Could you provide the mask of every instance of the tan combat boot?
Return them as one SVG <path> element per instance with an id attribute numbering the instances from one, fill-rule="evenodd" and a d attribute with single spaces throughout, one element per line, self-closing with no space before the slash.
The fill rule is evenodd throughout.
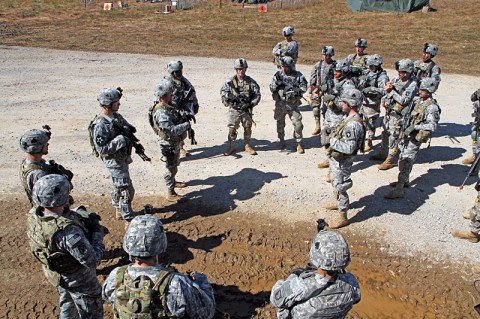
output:
<path id="1" fill-rule="evenodd" d="M 245 144 L 245 151 L 251 155 L 257 155 L 257 152 L 252 148 L 250 144 Z"/>
<path id="2" fill-rule="evenodd" d="M 330 210 L 338 210 L 338 202 L 331 202 L 324 205 L 324 207 L 325 209 Z"/>
<path id="3" fill-rule="evenodd" d="M 473 243 L 477 243 L 479 240 L 478 235 L 470 231 L 453 230 L 451 234 L 452 234 L 453 237 L 461 238 L 462 239 L 466 239 Z"/>
<path id="4" fill-rule="evenodd" d="M 388 155 L 384 162 L 382 164 L 378 165 L 378 169 L 381 170 L 387 170 L 392 168 L 393 166 L 393 155 Z"/>
<path id="5" fill-rule="evenodd" d="M 253 148 L 250 143 L 251 135 L 252 131 L 251 127 L 245 127 L 244 130 L 245 149 L 246 152 L 253 156 L 253 155 L 257 155 L 257 153 Z"/>
<path id="6" fill-rule="evenodd" d="M 174 188 L 186 188 L 187 186 L 187 184 L 182 182 L 175 182 Z"/>
<path id="7" fill-rule="evenodd" d="M 347 211 L 340 211 L 340 212 L 336 214 L 336 215 L 333 219 L 329 220 L 328 221 L 329 229 L 337 229 L 349 225 L 349 223 L 347 217 Z"/>
<path id="8" fill-rule="evenodd" d="M 364 146 L 364 153 L 369 152 L 372 150 L 373 146 L 373 144 L 372 139 L 367 139 Z"/>
<path id="9" fill-rule="evenodd" d="M 327 183 L 331 183 L 332 181 L 331 174 L 330 170 L 329 170 L 326 176 L 325 180 Z"/>
<path id="10" fill-rule="evenodd" d="M 321 128 L 320 117 L 314 116 L 316 125 L 314 129 L 311 133 L 312 137 L 313 136 L 320 134 L 321 130 Z"/>
<path id="11" fill-rule="evenodd" d="M 167 194 L 167 198 L 166 196 L 167 201 L 171 202 L 176 203 L 182 200 L 182 196 L 176 193 L 174 189 L 168 189 Z"/>
<path id="12" fill-rule="evenodd" d="M 229 156 L 235 152 L 234 141 L 229 141 L 228 147 L 226 151 L 224 152 L 224 156 Z"/>
<path id="13" fill-rule="evenodd" d="M 180 157 L 186 157 L 190 155 L 190 153 L 182 146 L 179 151 Z"/>
<path id="14" fill-rule="evenodd" d="M 468 211 L 463 214 L 463 218 L 465 219 L 472 220 L 472 218 L 476 215 L 475 208 L 473 207 L 468 210 Z"/>
<path id="15" fill-rule="evenodd" d="M 119 208 L 116 208 L 115 211 L 115 219 L 118 220 L 123 220 L 123 218 Z"/>
<path id="16" fill-rule="evenodd" d="M 404 185 L 401 183 L 397 183 L 396 187 L 383 198 L 390 199 L 403 198 L 404 196 Z"/>
<path id="17" fill-rule="evenodd" d="M 297 142 L 297 147 L 296 149 L 297 153 L 302 154 L 306 153 L 305 152 L 303 147 L 301 143 L 299 142 Z"/>
<path id="18" fill-rule="evenodd" d="M 321 169 L 325 168 L 329 168 L 329 160 L 327 159 L 317 164 L 317 168 Z"/>
<path id="19" fill-rule="evenodd" d="M 476 154 L 474 153 L 475 154 L 471 154 L 473 155 L 469 157 L 464 159 L 461 163 L 466 165 L 470 165 L 473 164 L 476 158 Z"/>

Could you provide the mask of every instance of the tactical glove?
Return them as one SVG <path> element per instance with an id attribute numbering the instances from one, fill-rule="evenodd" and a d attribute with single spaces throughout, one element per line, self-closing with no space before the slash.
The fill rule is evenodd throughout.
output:
<path id="1" fill-rule="evenodd" d="M 411 125 L 407 127 L 404 132 L 406 136 L 409 136 L 415 129 L 414 125 Z"/>
<path id="2" fill-rule="evenodd" d="M 322 93 L 323 93 L 327 92 L 328 88 L 328 85 L 326 84 L 322 84 L 320 88 Z"/>

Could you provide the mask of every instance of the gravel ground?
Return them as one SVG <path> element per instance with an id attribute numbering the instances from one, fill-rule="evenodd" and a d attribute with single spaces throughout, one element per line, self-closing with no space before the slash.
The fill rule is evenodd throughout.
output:
<path id="1" fill-rule="evenodd" d="M 0 132 L 2 136 L 0 166 L 1 198 L 23 197 L 23 191 L 18 181 L 18 167 L 23 156 L 17 145 L 18 137 L 27 129 L 49 124 L 53 131 L 49 157 L 75 171 L 74 194 L 104 194 L 109 201 L 110 180 L 100 160 L 91 155 L 86 127 L 99 109 L 95 96 L 101 88 L 121 86 L 125 91 L 120 111 L 138 130 L 137 136 L 153 159 L 151 163 L 143 162 L 135 155 L 131 170 L 137 196 L 164 195 L 163 168 L 155 136 L 147 121 L 147 111 L 153 98 L 154 86 L 166 72 L 166 65 L 173 57 L 143 55 L 79 52 L 0 46 L 0 81 L 2 89 Z M 272 111 L 273 103 L 268 86 L 275 69 L 272 64 L 250 61 L 248 72 L 260 85 L 263 96 L 261 103 L 254 109 L 256 125 L 253 130 L 253 143 L 260 155 L 253 157 L 243 152 L 227 158 L 221 155 L 227 145 L 226 108 L 220 103 L 219 90 L 226 78 L 234 74 L 233 61 L 224 59 L 180 57 L 184 64 L 184 74 L 195 85 L 201 106 L 195 127 L 198 145 L 191 147 L 192 156 L 185 158 L 179 169 L 178 180 L 187 181 L 190 187 L 179 191 L 192 200 L 209 205 L 212 209 L 246 211 L 269 215 L 289 223 L 331 216 L 322 207 L 325 202 L 333 199 L 332 186 L 324 181 L 326 171 L 317 169 L 315 164 L 325 158 L 325 151 L 319 147 L 318 137 L 309 136 L 315 122 L 308 106 L 303 107 L 306 154 L 295 154 L 293 139 L 288 140 L 290 151 L 279 152 L 275 147 L 276 134 Z M 418 255 L 440 262 L 444 260 L 473 264 L 479 260 L 480 254 L 477 245 L 451 237 L 450 232 L 453 228 L 468 229 L 469 222 L 461 218 L 462 213 L 473 204 L 476 194 L 473 188 L 475 178 L 470 179 L 462 192 L 458 189 L 469 168 L 461 164 L 461 158 L 470 155 L 469 124 L 471 111 L 470 94 L 478 88 L 479 77 L 445 74 L 436 98 L 442 109 L 440 126 L 428 148 L 422 149 L 411 176 L 413 187 L 406 190 L 406 199 L 390 201 L 382 197 L 390 190 L 388 183 L 395 180 L 398 170 L 380 171 L 367 155 L 358 155 L 353 168 L 354 187 L 349 191 L 352 208 L 349 213 L 352 223 L 346 230 L 384 244 L 385 250 L 395 254 Z M 298 64 L 298 69 L 308 77 L 311 66 Z M 243 148 L 242 133 L 240 129 L 237 150 Z M 287 121 L 287 137 L 293 135 L 292 125 Z"/>

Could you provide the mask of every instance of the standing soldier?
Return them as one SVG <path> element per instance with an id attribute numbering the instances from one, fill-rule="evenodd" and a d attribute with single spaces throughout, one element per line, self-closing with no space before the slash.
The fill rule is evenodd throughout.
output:
<path id="1" fill-rule="evenodd" d="M 285 149 L 285 118 L 287 114 L 291 120 L 294 127 L 294 137 L 296 141 L 296 152 L 302 154 L 305 152 L 301 143 L 303 135 L 303 131 L 302 116 L 298 108 L 301 104 L 301 99 L 307 88 L 307 81 L 301 72 L 295 70 L 294 60 L 290 57 L 285 57 L 281 59 L 281 70 L 277 71 L 274 76 L 270 85 L 270 89 L 272 93 L 272 97 L 275 101 L 274 118 L 277 122 L 277 133 L 279 140 L 279 149 Z"/>
<path id="2" fill-rule="evenodd" d="M 192 272 L 187 275 L 180 274 L 171 268 L 167 268 L 159 263 L 158 256 L 166 251 L 167 245 L 167 238 L 162 224 L 160 220 L 150 215 L 134 217 L 125 234 L 123 242 L 123 248 L 130 256 L 130 260 L 134 263 L 116 268 L 110 273 L 103 286 L 103 299 L 109 301 L 112 305 L 116 318 L 186 318 L 209 319 L 215 315 L 215 301 L 212 287 L 203 273 Z"/>
<path id="3" fill-rule="evenodd" d="M 429 141 L 438 124 L 440 116 L 440 108 L 437 104 L 436 100 L 432 98 L 432 94 L 437 90 L 439 84 L 435 78 L 425 78 L 420 82 L 419 96 L 414 98 L 412 108 L 408 110 L 403 121 L 400 136 L 400 153 L 398 166 L 399 168 L 398 181 L 389 185 L 396 188 L 384 197 L 388 199 L 404 198 L 404 188 L 410 186 L 409 177 L 418 154 L 421 144 Z"/>
<path id="4" fill-rule="evenodd" d="M 35 258 L 41 263 L 46 278 L 56 289 L 60 295 L 60 319 L 78 318 L 83 319 L 103 318 L 103 308 L 101 294 L 101 288 L 96 275 L 96 266 L 100 263 L 105 247 L 103 242 L 104 228 L 98 224 L 99 216 L 89 211 L 88 219 L 84 219 L 81 215 L 74 211 L 67 209 L 71 184 L 63 175 L 52 174 L 40 178 L 35 184 L 32 197 L 38 207 L 32 208 L 28 214 L 27 233 L 31 250 Z"/>
<path id="5" fill-rule="evenodd" d="M 100 114 L 96 115 L 89 127 L 91 142 L 94 147 L 94 153 L 101 158 L 113 181 L 112 203 L 116 211 L 115 217 L 119 220 L 123 219 L 127 225 L 134 216 L 131 204 L 133 200 L 135 192 L 129 172 L 129 164 L 132 163 L 131 153 L 133 141 L 128 137 L 131 133 L 135 133 L 136 129 L 118 112 L 123 90 L 120 88 L 104 88 L 98 93 L 97 100 L 102 108 Z"/>
<path id="6" fill-rule="evenodd" d="M 340 211 L 332 221 L 329 221 L 329 227 L 332 229 L 340 228 L 348 225 L 347 213 L 349 206 L 349 198 L 347 190 L 351 188 L 353 184 L 351 177 L 351 171 L 354 159 L 358 151 L 361 150 L 364 142 L 365 132 L 361 116 L 357 113 L 362 104 L 363 96 L 359 90 L 353 88 L 345 90 L 342 94 L 341 98 L 342 104 L 342 110 L 347 116 L 337 125 L 330 138 L 330 146 L 328 150 L 328 156 L 330 163 L 330 169 L 336 202 L 325 205 L 326 209 Z"/>
<path id="7" fill-rule="evenodd" d="M 175 107 L 181 111 L 185 112 L 189 112 L 195 115 L 198 113 L 199 107 L 195 89 L 188 79 L 183 76 L 183 63 L 179 60 L 171 60 L 167 65 L 167 70 L 170 75 L 165 78 L 171 79 L 172 83 L 174 86 L 174 92 L 171 104 Z M 183 157 L 190 155 L 184 148 L 184 142 L 182 141 L 180 152 L 180 156 Z"/>
<path id="8" fill-rule="evenodd" d="M 356 53 L 350 55 L 345 59 L 352 65 L 352 72 L 359 76 L 368 71 L 367 61 L 368 55 L 365 51 L 368 47 L 367 40 L 362 38 L 358 38 L 355 42 L 355 49 Z"/>
<path id="9" fill-rule="evenodd" d="M 321 130 L 321 114 L 325 117 L 325 113 L 327 110 L 327 106 L 325 102 L 323 102 L 323 97 L 327 94 L 332 94 L 335 62 L 332 58 L 335 54 L 334 48 L 331 46 L 323 46 L 322 51 L 323 59 L 315 64 L 310 76 L 310 86 L 308 92 L 310 96 L 312 109 L 316 125 L 311 134 L 316 135 L 320 134 Z"/>
<path id="10" fill-rule="evenodd" d="M 283 28 L 282 33 L 285 40 L 278 43 L 275 46 L 272 51 L 274 58 L 274 63 L 279 70 L 281 67 L 281 59 L 284 57 L 291 57 L 296 64 L 298 56 L 298 43 L 294 40 L 292 38 L 295 33 L 293 26 L 287 26 Z"/>
<path id="11" fill-rule="evenodd" d="M 473 103 L 473 111 L 472 116 L 474 117 L 474 121 L 472 123 L 471 133 L 472 143 L 472 156 L 462 160 L 462 164 L 469 165 L 473 164 L 475 160 L 477 155 L 480 151 L 479 147 L 480 137 L 480 89 L 476 90 L 471 96 L 471 100 Z"/>
<path id="12" fill-rule="evenodd" d="M 386 71 L 382 67 L 383 60 L 381 56 L 377 54 L 367 56 L 367 61 L 368 71 L 363 79 L 359 82 L 359 87 L 364 95 L 365 98 L 359 113 L 362 115 L 367 130 L 365 147 L 364 152 L 369 152 L 373 147 L 372 141 L 375 134 L 375 124 L 379 117 L 381 101 L 382 97 L 386 94 L 385 85 L 390 81 Z"/>
<path id="13" fill-rule="evenodd" d="M 182 113 L 175 107 L 171 105 L 174 89 L 172 81 L 168 79 L 163 79 L 156 85 L 155 96 L 158 99 L 149 111 L 149 116 L 153 120 L 152 127 L 159 137 L 159 143 L 163 161 L 165 162 L 166 170 L 164 176 L 165 183 L 167 187 L 167 200 L 174 203 L 182 200 L 182 196 L 175 192 L 175 188 L 184 188 L 188 186 L 185 183 L 177 182 L 175 178 L 178 171 L 178 166 L 180 163 L 180 156 L 179 154 L 182 141 L 186 138 L 188 129 L 190 128 L 190 120 L 194 120 L 194 116 L 189 113 Z"/>
<path id="14" fill-rule="evenodd" d="M 222 87 L 220 93 L 223 104 L 229 108 L 228 113 L 228 125 L 229 130 L 228 139 L 228 147 L 224 155 L 228 156 L 235 152 L 234 143 L 237 137 L 237 131 L 240 121 L 244 129 L 245 151 L 252 155 L 257 155 L 257 153 L 253 148 L 250 143 L 252 131 L 253 115 L 253 107 L 259 103 L 261 98 L 260 88 L 256 81 L 245 74 L 248 67 L 247 61 L 243 58 L 235 59 L 234 68 L 237 74 L 226 81 Z"/>
<path id="15" fill-rule="evenodd" d="M 74 174 L 69 170 L 51 160 L 47 162 L 43 157 L 43 156 L 48 154 L 49 146 L 49 142 L 51 134 L 49 125 L 44 125 L 45 130 L 31 129 L 25 132 L 19 139 L 19 148 L 26 153 L 26 157 L 22 162 L 20 169 L 20 179 L 26 193 L 28 199 L 32 207 L 36 204 L 32 201 L 32 190 L 35 183 L 38 180 L 42 177 L 51 174 L 58 174 L 63 175 L 68 179 L 70 184 Z M 70 196 L 70 204 L 73 204 L 73 200 Z"/>
<path id="16" fill-rule="evenodd" d="M 394 78 L 391 82 L 387 82 L 384 90 L 388 93 L 383 97 L 382 106 L 386 108 L 386 114 L 383 121 L 382 141 L 381 148 L 379 153 L 371 157 L 371 159 L 385 161 L 377 167 L 381 170 L 387 170 L 393 167 L 393 161 L 394 157 L 398 152 L 398 144 L 401 125 L 404 114 L 410 104 L 418 92 L 418 79 L 413 75 L 414 69 L 413 62 L 409 59 L 403 59 L 395 63 L 395 67 L 398 73 L 398 77 Z"/>
<path id="17" fill-rule="evenodd" d="M 296 268 L 287 279 L 277 281 L 272 290 L 269 301 L 276 307 L 276 318 L 308 319 L 313 318 L 343 319 L 357 302 L 361 300 L 360 288 L 355 276 L 345 270 L 351 261 L 349 247 L 342 235 L 333 231 L 322 230 L 315 236 L 310 249 L 310 262 L 306 269 Z"/>
<path id="18" fill-rule="evenodd" d="M 425 43 L 423 49 L 422 60 L 418 60 L 414 62 L 415 69 L 414 73 L 416 77 L 420 80 L 427 77 L 435 78 L 435 79 L 439 84 L 441 80 L 441 70 L 439 66 L 432 60 L 438 53 L 438 46 L 434 44 L 430 43 Z"/>

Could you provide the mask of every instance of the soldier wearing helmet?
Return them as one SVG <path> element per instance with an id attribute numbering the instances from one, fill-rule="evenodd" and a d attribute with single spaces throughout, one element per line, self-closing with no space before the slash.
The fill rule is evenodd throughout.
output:
<path id="1" fill-rule="evenodd" d="M 316 135 L 320 134 L 321 130 L 321 114 L 325 117 L 325 113 L 327 109 L 327 104 L 323 101 L 323 97 L 327 94 L 332 94 L 335 62 L 332 57 L 336 54 L 332 46 L 323 46 L 322 51 L 323 59 L 315 64 L 311 72 L 310 79 L 310 83 L 308 91 L 311 102 L 312 110 L 315 121 L 315 127 L 311 134 Z"/>
<path id="2" fill-rule="evenodd" d="M 286 280 L 280 280 L 273 286 L 270 298 L 271 303 L 276 307 L 276 318 L 307 319 L 311 318 L 324 319 L 343 319 L 357 302 L 361 300 L 360 288 L 355 275 L 344 271 L 350 262 L 350 254 L 348 245 L 344 238 L 338 232 L 321 230 L 314 238 L 310 249 L 310 262 L 306 269 L 296 268 Z"/>
<path id="3" fill-rule="evenodd" d="M 382 99 L 381 105 L 386 109 L 386 114 L 383 121 L 382 139 L 381 148 L 378 154 L 369 157 L 374 160 L 379 160 L 384 161 L 377 167 L 381 170 L 387 170 L 393 167 L 393 162 L 394 158 L 398 152 L 400 130 L 404 114 L 404 110 L 412 103 L 413 99 L 418 93 L 419 80 L 414 76 L 414 67 L 413 62 L 409 59 L 403 59 L 395 62 L 395 67 L 398 73 L 398 77 L 396 77 L 385 85 L 386 94 Z"/>
<path id="4" fill-rule="evenodd" d="M 353 72 L 359 76 L 368 71 L 367 61 L 368 55 L 365 51 L 368 47 L 367 40 L 362 38 L 358 38 L 355 42 L 355 53 L 349 55 L 346 59 L 351 65 L 355 72 Z"/>
<path id="5" fill-rule="evenodd" d="M 237 131 L 241 122 L 244 129 L 245 151 L 251 155 L 257 155 L 251 144 L 251 140 L 253 117 L 253 108 L 260 102 L 261 98 L 260 88 L 256 81 L 245 74 L 248 67 L 247 61 L 243 58 L 235 59 L 234 66 L 236 74 L 225 82 L 220 91 L 222 102 L 228 109 L 228 125 L 229 130 L 228 137 L 228 147 L 224 155 L 229 156 L 235 152 L 234 143 L 237 137 Z"/>
<path id="6" fill-rule="evenodd" d="M 114 217 L 118 220 L 124 220 L 127 224 L 133 218 L 134 214 L 131 204 L 133 200 L 135 192 L 129 172 L 129 165 L 132 161 L 131 155 L 132 143 L 127 136 L 129 132 L 135 133 L 136 129 L 118 112 L 123 90 L 120 88 L 104 88 L 98 93 L 97 100 L 101 108 L 100 112 L 90 124 L 89 128 L 91 143 L 93 147 L 94 154 L 101 158 L 104 165 L 111 177 L 113 184 L 113 189 L 111 194 L 112 204 L 116 212 Z"/>
<path id="7" fill-rule="evenodd" d="M 365 98 L 361 108 L 360 109 L 360 113 L 362 116 L 367 130 L 365 147 L 364 152 L 369 152 L 373 147 L 373 140 L 375 133 L 375 124 L 379 118 L 381 102 L 382 97 L 386 94 L 385 85 L 390 81 L 386 71 L 382 68 L 383 58 L 377 54 L 367 56 L 366 62 L 368 69 L 365 75 L 361 79 L 358 86 L 362 91 Z"/>
<path id="8" fill-rule="evenodd" d="M 480 88 L 471 95 L 471 100 L 473 103 L 473 110 L 472 117 L 475 119 L 472 123 L 471 131 L 472 145 L 472 155 L 469 157 L 462 160 L 462 164 L 469 165 L 473 164 L 475 161 L 477 156 L 480 151 L 480 94 Z"/>
<path id="9" fill-rule="evenodd" d="M 171 105 L 177 108 L 182 112 L 188 112 L 194 115 L 198 113 L 199 109 L 199 105 L 195 89 L 189 80 L 183 76 L 183 63 L 179 60 L 171 60 L 167 65 L 167 70 L 169 74 L 166 78 L 171 80 L 174 87 L 174 91 L 171 103 Z M 182 140 L 182 144 L 180 150 L 180 156 L 183 157 L 190 155 L 184 148 L 184 143 Z"/>
<path id="10" fill-rule="evenodd" d="M 346 115 L 339 124 L 335 127 L 330 136 L 330 144 L 327 150 L 329 165 L 336 202 L 328 203 L 323 207 L 329 210 L 334 210 L 339 212 L 329 222 L 329 226 L 333 229 L 343 227 L 348 225 L 347 213 L 349 206 L 349 198 L 347 190 L 351 188 L 353 184 L 351 177 L 351 171 L 354 159 L 358 151 L 362 149 L 365 138 L 365 130 L 362 119 L 358 111 L 362 104 L 364 96 L 358 89 L 352 88 L 347 88 L 342 93 L 340 99 L 342 107 L 342 112 Z"/>
<path id="11" fill-rule="evenodd" d="M 49 146 L 49 141 L 51 136 L 50 127 L 44 125 L 45 130 L 31 129 L 25 132 L 19 139 L 19 148 L 26 153 L 26 157 L 22 162 L 20 169 L 20 179 L 32 207 L 36 204 L 32 201 L 32 190 L 35 183 L 38 180 L 42 177 L 51 174 L 58 174 L 65 175 L 70 182 L 73 177 L 73 173 L 52 160 L 47 161 L 42 157 L 48 154 Z M 71 197 L 69 202 L 73 203 L 73 199 Z"/>
<path id="12" fill-rule="evenodd" d="M 415 76 L 420 80 L 427 77 L 433 77 L 439 84 L 441 80 L 441 70 L 439 66 L 432 60 L 438 53 L 438 46 L 432 43 L 425 43 L 423 48 L 422 59 L 414 62 L 415 71 L 414 72 Z"/>
<path id="13" fill-rule="evenodd" d="M 302 116 L 298 108 L 301 104 L 301 99 L 307 90 L 307 81 L 301 72 L 295 70 L 295 61 L 290 57 L 285 57 L 281 59 L 281 69 L 275 73 L 270 84 L 270 91 L 275 102 L 274 117 L 277 123 L 277 133 L 279 141 L 278 143 L 279 149 L 283 150 L 285 147 L 285 118 L 287 114 L 291 120 L 294 127 L 294 137 L 296 141 L 296 152 L 302 154 L 305 152 L 301 143 L 303 136 L 303 131 Z"/>
<path id="14" fill-rule="evenodd" d="M 286 57 L 291 57 L 295 64 L 298 58 L 298 49 L 299 51 L 298 43 L 294 40 L 292 38 L 295 33 L 294 27 L 290 26 L 283 27 L 282 33 L 284 37 L 284 41 L 282 41 L 276 44 L 273 49 L 272 52 L 274 58 L 273 62 L 279 70 L 281 67 L 281 58 Z"/>
<path id="15" fill-rule="evenodd" d="M 212 318 L 215 312 L 215 302 L 213 290 L 206 277 L 203 273 L 191 273 L 187 275 L 180 274 L 173 269 L 164 267 L 159 261 L 158 256 L 167 250 L 167 238 L 162 224 L 160 220 L 150 215 L 134 217 L 124 236 L 123 245 L 124 250 L 129 254 L 132 264 L 115 268 L 104 282 L 102 295 L 104 300 L 108 300 L 112 305 L 116 318 L 137 318 L 140 314 L 146 318 L 190 318 L 207 319 Z"/>
<path id="16" fill-rule="evenodd" d="M 40 178 L 34 185 L 32 197 L 37 206 L 31 209 L 27 217 L 27 233 L 32 254 L 41 263 L 46 278 L 56 289 L 60 295 L 60 318 L 103 318 L 103 309 L 101 295 L 101 288 L 96 275 L 96 266 L 100 263 L 105 247 L 103 242 L 104 228 L 98 222 L 99 216 L 80 207 L 75 211 L 68 209 L 69 196 L 71 185 L 67 178 L 61 175 L 51 174 Z M 80 211 L 88 214 L 88 219 L 84 218 L 80 213 Z"/>
<path id="17" fill-rule="evenodd" d="M 155 103 L 149 111 L 149 117 L 151 117 L 151 126 L 159 137 L 159 143 L 162 156 L 162 160 L 165 164 L 166 169 L 164 174 L 164 178 L 167 189 L 167 200 L 174 203 L 184 199 L 182 196 L 175 192 L 175 188 L 184 188 L 188 186 L 185 183 L 176 181 L 176 176 L 180 162 L 180 149 L 183 141 L 187 135 L 187 130 L 191 128 L 189 121 L 195 119 L 191 113 L 181 114 L 180 110 L 175 106 L 171 105 L 175 89 L 174 85 L 170 79 L 164 78 L 157 85 L 155 89 Z"/>
<path id="18" fill-rule="evenodd" d="M 436 101 L 432 96 L 437 89 L 439 84 L 435 78 L 425 78 L 420 82 L 419 92 L 419 96 L 414 98 L 411 110 L 406 110 L 411 112 L 407 121 L 403 121 L 400 133 L 400 153 L 398 165 L 399 169 L 398 180 L 389 185 L 396 188 L 385 196 L 386 199 L 404 198 L 404 188 L 410 186 L 409 178 L 415 161 L 417 157 L 422 143 L 429 142 L 432 136 L 438 125 L 441 110 Z"/>

